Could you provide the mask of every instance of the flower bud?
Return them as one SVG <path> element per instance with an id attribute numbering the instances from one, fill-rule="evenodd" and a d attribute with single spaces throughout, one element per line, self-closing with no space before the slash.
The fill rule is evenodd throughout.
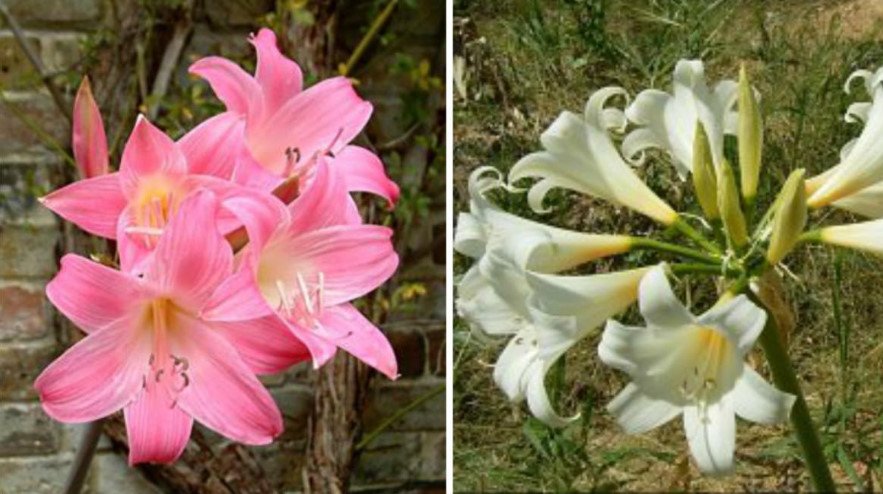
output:
<path id="1" fill-rule="evenodd" d="M 740 71 L 738 94 L 738 126 L 737 130 L 739 165 L 741 173 L 741 189 L 743 197 L 749 202 L 753 201 L 757 191 L 761 165 L 763 132 L 760 111 L 752 88 L 749 82 L 744 64 Z"/>
<path id="2" fill-rule="evenodd" d="M 771 238 L 766 257 L 770 264 L 774 265 L 781 261 L 794 246 L 797 242 L 806 224 L 807 216 L 806 191 L 804 181 L 805 169 L 799 169 L 792 172 L 788 178 L 775 202 L 776 207 L 773 217 Z"/>
<path id="3" fill-rule="evenodd" d="M 700 205 L 707 219 L 718 219 L 720 216 L 717 205 L 717 186 L 714 165 L 706 132 L 702 123 L 697 121 L 693 145 L 693 154 L 692 175 L 694 188 Z"/>
<path id="4" fill-rule="evenodd" d="M 732 168 L 728 161 L 723 159 L 717 170 L 717 176 L 718 190 L 717 203 L 724 229 L 732 247 L 739 248 L 747 244 L 748 240 L 746 221 L 741 206 L 737 186 Z"/>

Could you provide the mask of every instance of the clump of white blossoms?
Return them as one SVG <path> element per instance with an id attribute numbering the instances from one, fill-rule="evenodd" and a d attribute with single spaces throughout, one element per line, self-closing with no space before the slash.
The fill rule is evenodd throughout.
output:
<path id="1" fill-rule="evenodd" d="M 454 249 L 476 261 L 458 282 L 457 311 L 475 332 L 510 339 L 495 364 L 494 380 L 512 402 L 526 401 L 533 415 L 551 426 L 566 426 L 577 417 L 557 414 L 543 383 L 551 366 L 580 340 L 604 329 L 598 351 L 602 362 L 629 375 L 631 381 L 606 408 L 627 433 L 643 433 L 682 415 L 689 450 L 700 470 L 713 475 L 732 472 L 737 417 L 769 425 L 790 419 L 816 489 L 831 492 L 835 487 L 791 361 L 771 314 L 775 304 L 762 295 L 766 280 L 788 270 L 781 261 L 803 242 L 820 242 L 883 254 L 883 72 L 857 71 L 846 82 L 847 93 L 853 81 L 862 79 L 870 99 L 849 106 L 845 120 L 865 124 L 860 135 L 842 147 L 839 163 L 817 176 L 805 179 L 803 169 L 793 170 L 764 214 L 758 214 L 757 192 L 760 181 L 769 179 L 762 171 L 763 130 L 758 93 L 751 86 L 744 68 L 738 78 L 707 85 L 701 61 L 680 61 L 675 68 L 671 93 L 653 89 L 642 91 L 623 110 L 607 104 L 612 97 L 628 97 L 623 88 L 605 87 L 591 95 L 582 114 L 564 111 L 540 137 L 542 150 L 523 157 L 505 175 L 492 167 L 477 168 L 469 179 L 470 211 L 459 213 Z M 681 236 L 679 244 L 646 237 L 570 231 L 519 217 L 496 207 L 487 195 L 496 188 L 514 194 L 526 178 L 535 179 L 527 191 L 527 203 L 537 213 L 555 213 L 543 203 L 547 193 L 556 187 L 579 192 L 641 213 Z M 694 193 L 704 218 L 676 211 L 641 180 L 634 167 L 644 163 L 648 149 L 661 150 Z M 673 295 L 667 276 L 712 276 L 718 280 L 717 302 L 696 317 Z M 592 261 L 639 249 L 653 250 L 671 258 L 666 263 L 598 274 L 558 274 L 578 267 L 588 273 Z M 872 221 L 807 229 L 807 210 L 831 206 L 869 217 Z M 768 360 L 773 384 L 768 383 L 745 359 L 757 340 Z M 637 301 L 647 327 L 624 326 L 612 319 Z M 736 139 L 733 156 L 725 152 L 725 140 Z"/>

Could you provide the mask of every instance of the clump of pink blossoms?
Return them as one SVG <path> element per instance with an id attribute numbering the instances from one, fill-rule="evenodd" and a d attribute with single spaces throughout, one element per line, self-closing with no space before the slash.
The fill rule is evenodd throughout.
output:
<path id="1" fill-rule="evenodd" d="M 232 440 L 257 445 L 270 443 L 283 429 L 281 412 L 256 376 L 280 371 L 310 358 L 316 368 L 326 362 L 341 348 L 393 379 L 398 375 L 395 355 L 386 337 L 350 303 L 389 280 L 398 265 L 390 228 L 363 223 L 350 192 L 372 192 L 394 205 L 399 187 L 387 177 L 381 160 L 369 150 L 349 144 L 369 120 L 373 106 L 358 96 L 347 78 L 332 78 L 303 90 L 301 69 L 278 50 L 274 33 L 264 28 L 250 40 L 258 53 L 254 77 L 229 60 L 210 56 L 194 63 L 189 71 L 206 79 L 228 110 L 203 122 L 176 142 L 140 116 L 124 148 L 118 171 L 110 172 L 104 125 L 86 80 L 81 87 L 74 104 L 73 150 L 82 179 L 41 198 L 44 205 L 91 234 L 117 241 L 119 270 L 70 253 L 62 259 L 60 271 L 45 289 L 51 302 L 87 335 L 44 370 L 35 383 L 45 411 L 56 420 L 73 423 L 94 421 L 123 409 L 130 443 L 129 463 L 174 461 L 186 446 L 194 419 Z M 287 203 L 274 194 L 287 184 L 294 184 L 296 198 Z"/>

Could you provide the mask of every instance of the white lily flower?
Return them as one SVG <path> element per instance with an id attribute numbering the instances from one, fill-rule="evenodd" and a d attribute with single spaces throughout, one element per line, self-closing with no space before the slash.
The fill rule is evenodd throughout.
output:
<path id="1" fill-rule="evenodd" d="M 708 136 L 711 153 L 716 166 L 723 160 L 724 134 L 736 135 L 738 120 L 738 114 L 733 109 L 737 94 L 738 84 L 732 80 L 724 80 L 716 84 L 713 91 L 707 86 L 702 62 L 698 60 L 680 60 L 674 69 L 672 94 L 654 89 L 645 90 L 638 94 L 633 103 L 626 108 L 625 114 L 629 121 L 641 126 L 627 134 L 621 146 L 625 157 L 636 164 L 642 163 L 647 149 L 656 148 L 668 151 L 679 175 L 683 179 L 691 172 L 693 164 L 693 144 L 697 122 L 702 123 Z"/>
<path id="2" fill-rule="evenodd" d="M 551 359 L 542 357 L 537 340 L 538 330 L 553 332 L 561 328 L 572 334 L 573 318 L 568 316 L 551 316 L 527 305 L 527 301 L 534 293 L 526 279 L 527 269 L 542 272 L 557 272 L 599 258 L 627 251 L 631 245 L 631 238 L 622 236 L 585 234 L 536 223 L 499 210 L 483 196 L 490 189 L 503 186 L 499 171 L 486 167 L 475 170 L 469 179 L 471 212 L 460 214 L 454 244 L 455 250 L 478 260 L 458 283 L 457 311 L 474 329 L 488 335 L 514 335 L 498 359 L 494 372 L 494 380 L 512 402 L 526 400 L 532 413 L 548 424 L 561 426 L 571 421 L 556 414 L 548 398 L 544 383 L 545 376 L 560 353 Z"/>
<path id="3" fill-rule="evenodd" d="M 820 229 L 819 234 L 819 238 L 824 242 L 830 244 L 854 249 L 872 253 L 878 255 L 883 255 L 883 219 L 843 225 L 831 226 Z"/>
<path id="4" fill-rule="evenodd" d="M 542 178 L 528 191 L 528 203 L 536 212 L 549 212 L 543 206 L 543 199 L 550 189 L 560 187 L 604 199 L 620 206 L 625 206 L 642 213 L 665 225 L 671 225 L 678 217 L 675 211 L 652 191 L 635 173 L 618 152 L 608 132 L 612 128 L 624 128 L 625 118 L 620 110 L 604 107 L 607 100 L 616 95 L 627 95 L 622 88 L 608 87 L 595 92 L 588 101 L 583 116 L 567 111 L 563 112 L 541 136 L 544 151 L 532 153 L 519 160 L 509 172 L 510 184 L 527 177 Z"/>
<path id="5" fill-rule="evenodd" d="M 763 329 L 767 315 L 743 294 L 723 302 L 698 317 L 692 315 L 673 294 L 662 265 L 650 271 L 640 283 L 639 307 L 648 327 L 625 326 L 613 320 L 608 321 L 598 351 L 602 361 L 629 374 L 632 380 L 608 405 L 608 409 L 627 433 L 636 434 L 648 431 L 666 423 L 681 414 L 691 454 L 702 472 L 722 475 L 732 470 L 735 445 L 735 415 L 757 423 L 772 424 L 787 420 L 796 397 L 780 391 L 768 383 L 743 360 Z"/>
<path id="6" fill-rule="evenodd" d="M 876 201 L 883 193 L 883 141 L 879 137 L 883 131 L 883 101 L 880 97 L 883 93 L 883 68 L 875 73 L 863 70 L 854 72 L 847 81 L 846 89 L 848 93 L 851 81 L 862 78 L 872 101 L 854 103 L 848 109 L 844 120 L 850 122 L 864 122 L 864 127 L 859 137 L 848 142 L 841 150 L 839 164 L 826 172 L 808 181 L 807 186 L 811 194 L 808 200 L 809 207 L 818 208 L 831 204 L 863 215 L 876 217 L 883 215 L 883 209 Z"/>

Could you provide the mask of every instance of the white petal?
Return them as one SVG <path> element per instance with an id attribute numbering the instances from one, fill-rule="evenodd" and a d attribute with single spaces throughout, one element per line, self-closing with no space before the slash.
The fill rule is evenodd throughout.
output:
<path id="1" fill-rule="evenodd" d="M 621 150 L 624 156 L 632 165 L 636 166 L 641 165 L 645 161 L 647 149 L 665 149 L 665 143 L 653 130 L 646 128 L 637 128 L 626 135 L 621 145 Z"/>
<path id="2" fill-rule="evenodd" d="M 531 208 L 542 213 L 542 199 L 547 191 L 554 187 L 565 188 L 610 201 L 615 204 L 632 208 L 664 224 L 671 224 L 677 217 L 676 213 L 650 189 L 640 179 L 620 155 L 606 130 L 600 126 L 603 122 L 592 122 L 570 112 L 563 112 L 540 137 L 545 151 L 529 154 L 517 162 L 510 171 L 509 180 L 514 183 L 523 178 L 534 177 L 543 179 L 534 186 L 528 197 Z M 588 106 L 592 108 L 597 101 L 594 95 Z M 604 120 L 600 115 L 595 120 Z"/>
<path id="3" fill-rule="evenodd" d="M 856 249 L 879 255 L 883 255 L 883 219 L 837 226 L 826 227 L 821 229 L 821 237 L 823 241 L 829 244 Z M 878 204 L 876 208 L 881 208 Z"/>
<path id="4" fill-rule="evenodd" d="M 608 366 L 624 371 L 634 378 L 640 379 L 649 375 L 660 376 L 670 373 L 674 358 L 680 354 L 683 347 L 682 340 L 678 334 L 668 332 L 664 333 L 641 327 L 623 325 L 612 319 L 607 321 L 598 349 L 599 358 Z M 676 389 L 679 383 L 667 383 L 672 390 Z"/>
<path id="5" fill-rule="evenodd" d="M 842 146 L 839 155 L 841 162 L 846 159 L 853 149 L 858 139 L 852 139 Z M 836 205 L 838 202 L 833 203 Z"/>
<path id="6" fill-rule="evenodd" d="M 745 364 L 742 374 L 730 394 L 728 394 L 726 400 L 732 403 L 735 413 L 744 419 L 763 424 L 774 424 L 787 421 L 789 417 L 791 408 L 796 398 L 795 396 L 781 391 L 768 383 L 755 371 L 749 365 Z"/>
<path id="7" fill-rule="evenodd" d="M 827 205 L 856 193 L 863 189 L 883 180 L 883 140 L 878 137 L 883 134 L 883 98 L 877 98 L 883 91 L 883 87 L 877 86 L 874 90 L 874 101 L 868 113 L 865 126 L 849 153 L 836 172 L 809 197 L 808 202 L 809 206 L 817 208 Z"/>
<path id="8" fill-rule="evenodd" d="M 714 475 L 724 475 L 732 472 L 735 444 L 735 415 L 730 405 L 725 401 L 720 401 L 708 405 L 703 416 L 697 407 L 693 406 L 686 407 L 683 411 L 685 432 L 691 453 L 699 468 L 704 473 Z"/>
<path id="9" fill-rule="evenodd" d="M 673 292 L 667 278 L 664 265 L 660 265 L 651 269 L 641 281 L 639 291 L 639 305 L 642 316 L 649 325 L 661 328 L 676 328 L 695 323 L 695 318 L 677 298 Z"/>
<path id="10" fill-rule="evenodd" d="M 579 418 L 579 413 L 570 417 L 563 417 L 556 413 L 548 397 L 544 382 L 545 376 L 553 362 L 536 361 L 531 366 L 526 375 L 527 383 L 526 395 L 529 408 L 532 414 L 547 425 L 554 427 L 563 427 L 571 423 Z"/>
<path id="11" fill-rule="evenodd" d="M 853 80 L 858 79 L 862 79 L 867 89 L 874 74 L 870 71 L 861 69 L 855 71 L 849 75 L 844 85 L 844 90 L 847 94 L 851 94 L 851 85 Z M 868 91 L 870 93 L 872 92 L 869 88 Z"/>
<path id="12" fill-rule="evenodd" d="M 534 291 L 529 304 L 549 314 L 556 315 L 575 316 L 580 330 L 597 327 L 610 317 L 624 310 L 636 300 L 640 280 L 651 267 L 646 267 L 631 270 L 602 274 L 578 276 L 547 275 L 527 272 L 528 283 Z"/>
<path id="13" fill-rule="evenodd" d="M 656 89 L 647 89 L 638 94 L 630 105 L 626 108 L 625 113 L 626 117 L 632 122 L 638 125 L 649 125 L 657 119 L 659 114 L 663 112 L 666 105 L 672 97 L 670 94 Z"/>
<path id="14" fill-rule="evenodd" d="M 844 116 L 844 120 L 848 123 L 866 123 L 873 103 L 867 102 L 858 102 L 850 105 L 847 110 Z"/>
<path id="15" fill-rule="evenodd" d="M 664 400 L 652 398 L 641 392 L 639 388 L 633 383 L 629 383 L 606 407 L 609 412 L 614 415 L 618 424 L 629 434 L 638 434 L 646 432 L 662 425 L 673 419 L 681 412 L 681 408 Z"/>
<path id="16" fill-rule="evenodd" d="M 739 357 L 743 357 L 748 353 L 763 329 L 767 319 L 767 313 L 753 303 L 744 295 L 739 295 L 715 306 L 697 318 L 700 325 L 713 327 L 724 333 L 735 346 Z"/>
<path id="17" fill-rule="evenodd" d="M 462 254 L 475 258 L 481 257 L 484 253 L 484 246 L 487 240 L 485 234 L 484 228 L 474 215 L 467 213 L 461 212 L 458 217 L 454 240 L 454 249 Z"/>
<path id="18" fill-rule="evenodd" d="M 525 374 L 530 366 L 536 359 L 537 355 L 535 335 L 532 328 L 528 327 L 524 329 L 512 338 L 498 358 L 494 367 L 493 376 L 496 383 L 511 401 L 517 402 L 524 398 L 524 388 L 522 384 Z"/>
<path id="19" fill-rule="evenodd" d="M 550 362 L 558 358 L 583 338 L 589 335 L 595 327 L 579 327 L 576 317 L 568 315 L 554 315 L 545 313 L 528 303 L 528 310 L 535 329 L 538 342 L 539 357 Z"/>
<path id="20" fill-rule="evenodd" d="M 870 218 L 879 218 L 883 217 L 883 182 L 878 182 L 852 195 L 848 196 L 833 203 L 833 206 L 845 210 Z"/>
<path id="21" fill-rule="evenodd" d="M 520 330 L 525 324 L 525 319 L 522 313 L 518 312 L 520 306 L 514 306 L 502 298 L 494 289 L 492 284 L 482 276 L 477 268 L 473 267 L 463 277 L 458 285 L 458 297 L 456 301 L 458 315 L 468 322 L 471 328 L 489 335 L 496 335 L 513 334 Z"/>

